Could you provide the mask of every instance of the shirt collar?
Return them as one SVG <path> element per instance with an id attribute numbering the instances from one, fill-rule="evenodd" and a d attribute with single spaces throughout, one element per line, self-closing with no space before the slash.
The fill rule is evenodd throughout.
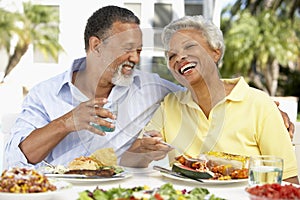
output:
<path id="1" fill-rule="evenodd" d="M 246 82 L 243 77 L 238 77 L 240 78 L 228 79 L 222 79 L 222 81 L 227 83 L 234 84 L 235 84 L 235 86 L 229 95 L 225 98 L 226 100 L 237 101 L 242 101 L 247 94 L 249 86 Z M 175 93 L 175 94 L 182 104 L 186 104 L 190 106 L 191 107 L 198 107 L 197 105 L 193 100 L 191 92 L 188 89 L 187 92 L 179 92 Z"/>
<path id="2" fill-rule="evenodd" d="M 72 84 L 72 80 L 73 72 L 85 69 L 86 65 L 86 58 L 84 57 L 82 58 L 80 58 L 73 61 L 72 66 L 72 67 L 68 69 L 64 75 L 63 80 L 61 84 L 58 88 L 57 95 L 58 95 L 64 86 L 69 86 L 67 85 Z"/>
<path id="3" fill-rule="evenodd" d="M 249 86 L 246 81 L 245 81 L 243 77 L 237 77 L 239 78 L 229 79 L 222 79 L 224 82 L 232 84 L 235 84 L 235 86 L 231 92 L 226 98 L 226 100 L 237 101 L 242 101 L 245 97 L 247 95 Z"/>
<path id="4" fill-rule="evenodd" d="M 81 58 L 73 60 L 72 67 L 68 69 L 64 76 L 63 80 L 59 88 L 58 87 L 57 96 L 64 86 L 66 86 L 71 87 L 68 85 L 72 84 L 72 80 L 73 72 L 83 70 L 86 68 L 86 57 L 83 57 Z M 133 77 L 133 84 L 140 88 L 142 83 L 141 82 L 141 73 L 139 70 L 135 69 L 134 68 Z M 124 86 L 115 86 L 118 87 L 126 87 Z M 128 89 L 131 86 L 127 86 Z"/>

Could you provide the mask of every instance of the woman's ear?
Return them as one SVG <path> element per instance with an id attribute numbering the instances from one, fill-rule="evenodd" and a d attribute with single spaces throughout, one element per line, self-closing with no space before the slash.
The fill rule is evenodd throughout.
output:
<path id="1" fill-rule="evenodd" d="M 217 62 L 219 61 L 221 57 L 221 53 L 220 49 L 215 49 L 213 52 L 213 59 L 215 63 L 219 63 Z"/>

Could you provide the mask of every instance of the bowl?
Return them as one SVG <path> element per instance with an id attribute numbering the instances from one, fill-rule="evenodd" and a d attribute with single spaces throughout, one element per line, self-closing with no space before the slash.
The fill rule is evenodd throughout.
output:
<path id="1" fill-rule="evenodd" d="M 248 187 L 245 189 L 248 195 L 250 200 L 300 200 L 300 186 L 298 185 L 294 185 L 290 183 L 284 184 L 272 183 L 274 184 L 267 184 L 256 186 Z"/>

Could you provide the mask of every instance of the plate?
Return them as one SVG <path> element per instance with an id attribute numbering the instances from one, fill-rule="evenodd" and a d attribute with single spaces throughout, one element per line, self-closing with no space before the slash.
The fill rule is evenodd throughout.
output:
<path id="1" fill-rule="evenodd" d="M 72 187 L 72 185 L 68 182 L 64 181 L 55 179 L 49 179 L 49 181 L 57 187 L 57 190 L 53 191 L 36 193 L 14 193 L 0 192 L 0 199 L 3 200 L 50 200 L 55 199 L 55 195 L 56 195 L 62 192 L 68 192 L 66 191 Z"/>
<path id="2" fill-rule="evenodd" d="M 153 167 L 140 168 L 136 168 L 124 167 L 126 171 L 132 174 L 147 174 L 152 173 L 155 171 L 151 168 Z"/>
<path id="3" fill-rule="evenodd" d="M 204 179 L 200 179 L 202 180 L 204 184 L 224 184 L 241 183 L 248 182 L 248 179 L 239 179 L 223 180 L 218 180 Z M 161 172 L 160 172 L 162 175 L 168 178 L 169 178 L 182 181 L 190 182 L 194 183 L 198 181 L 196 181 L 191 179 L 185 178 L 180 177 L 165 173 Z"/>
<path id="4" fill-rule="evenodd" d="M 92 176 L 90 177 L 85 175 L 75 174 L 44 174 L 48 177 L 56 178 L 60 180 L 62 180 L 75 184 L 95 183 L 96 183 L 112 181 L 116 181 L 126 179 L 132 176 L 132 174 L 127 172 L 122 172 L 112 177 L 106 178 L 108 177 L 102 177 Z"/>

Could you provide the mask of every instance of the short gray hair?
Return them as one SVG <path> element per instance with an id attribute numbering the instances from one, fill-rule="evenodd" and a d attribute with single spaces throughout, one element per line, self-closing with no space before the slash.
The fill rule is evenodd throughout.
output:
<path id="1" fill-rule="evenodd" d="M 166 51 L 168 48 L 168 46 L 173 33 L 174 33 L 179 30 L 186 29 L 193 29 L 198 30 L 202 32 L 204 38 L 205 38 L 212 49 L 219 49 L 221 52 L 221 56 L 218 62 L 219 63 L 222 59 L 224 54 L 225 48 L 222 31 L 215 25 L 209 20 L 205 19 L 203 16 L 199 15 L 195 16 L 185 16 L 179 19 L 175 20 L 170 23 L 163 29 L 162 36 L 162 42 Z"/>

